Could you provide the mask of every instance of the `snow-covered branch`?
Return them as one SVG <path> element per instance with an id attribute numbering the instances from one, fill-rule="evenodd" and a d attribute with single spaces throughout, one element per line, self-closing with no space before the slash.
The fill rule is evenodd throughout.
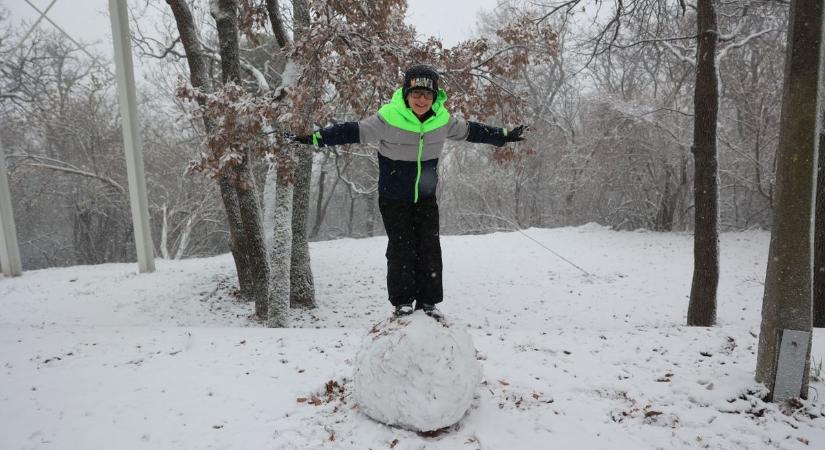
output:
<path id="1" fill-rule="evenodd" d="M 675 56 L 679 60 L 690 65 L 695 66 L 696 63 L 694 58 L 686 56 L 685 54 L 677 50 L 670 42 L 664 41 L 660 41 L 661 44 Z"/>
<path id="2" fill-rule="evenodd" d="M 773 32 L 778 30 L 773 28 L 769 28 L 752 34 L 739 41 L 726 46 L 719 51 L 717 55 L 717 61 L 721 61 L 729 52 L 732 49 L 738 48 L 742 47 L 746 45 L 751 41 L 768 33 Z"/>
<path id="3" fill-rule="evenodd" d="M 102 181 L 118 190 L 121 194 L 126 195 L 126 190 L 121 185 L 110 178 L 98 175 L 98 174 L 69 167 L 56 166 L 51 164 L 37 163 L 24 163 L 24 165 L 31 167 L 36 167 L 78 175 Z"/>
<path id="4" fill-rule="evenodd" d="M 335 158 L 336 171 L 339 179 L 349 186 L 350 189 L 355 193 L 361 195 L 369 195 L 377 191 L 378 187 L 376 182 L 373 188 L 369 189 L 365 189 L 358 186 L 353 182 L 345 177 L 339 164 L 338 158 Z"/>

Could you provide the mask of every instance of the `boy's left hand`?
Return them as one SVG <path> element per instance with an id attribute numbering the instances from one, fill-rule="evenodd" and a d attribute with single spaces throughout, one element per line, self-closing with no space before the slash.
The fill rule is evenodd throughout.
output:
<path id="1" fill-rule="evenodd" d="M 503 138 L 505 142 L 516 142 L 524 140 L 523 132 L 529 129 L 524 125 L 519 125 L 519 126 L 509 131 L 507 135 Z"/>

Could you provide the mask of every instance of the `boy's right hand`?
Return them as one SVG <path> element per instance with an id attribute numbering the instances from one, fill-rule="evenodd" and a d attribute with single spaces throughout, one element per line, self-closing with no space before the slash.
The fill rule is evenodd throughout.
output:
<path id="1" fill-rule="evenodd" d="M 312 135 L 307 135 L 297 136 L 290 132 L 284 132 L 284 138 L 290 141 L 306 145 L 312 145 Z"/>

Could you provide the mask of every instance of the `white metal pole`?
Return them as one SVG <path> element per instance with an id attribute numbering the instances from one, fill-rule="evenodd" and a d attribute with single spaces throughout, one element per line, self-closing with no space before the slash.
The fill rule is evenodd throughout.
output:
<path id="1" fill-rule="evenodd" d="M 111 19 L 118 90 L 127 167 L 131 207 L 136 247 L 140 273 L 155 271 L 153 246 L 149 221 L 148 208 L 140 134 L 136 103 L 135 85 L 128 19 L 127 0 L 109 0 L 110 19 Z"/>
<path id="2" fill-rule="evenodd" d="M 18 276 L 22 274 L 22 267 L 13 215 L 12 205 L 4 152 L 0 141 L 0 227 L 3 231 L 0 235 L 0 263 L 3 273 L 8 276 Z"/>

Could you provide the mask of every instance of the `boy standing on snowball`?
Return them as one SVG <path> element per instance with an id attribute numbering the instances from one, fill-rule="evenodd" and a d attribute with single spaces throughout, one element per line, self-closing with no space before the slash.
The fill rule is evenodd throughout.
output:
<path id="1" fill-rule="evenodd" d="M 508 142 L 521 141 L 525 126 L 519 126 L 511 131 L 453 117 L 444 105 L 447 99 L 446 91 L 439 89 L 439 75 L 431 66 L 415 65 L 406 70 L 402 88 L 395 91 L 391 101 L 380 108 L 377 114 L 357 122 L 345 122 L 321 129 L 310 135 L 294 137 L 296 142 L 319 147 L 358 143 L 379 143 L 379 207 L 388 238 L 386 255 L 388 268 L 387 285 L 389 298 L 397 316 L 409 315 L 417 308 L 437 319 L 443 316 L 435 306 L 443 300 L 441 251 L 439 236 L 439 215 L 436 195 L 438 161 L 446 140 L 465 141 L 503 146 Z"/>

